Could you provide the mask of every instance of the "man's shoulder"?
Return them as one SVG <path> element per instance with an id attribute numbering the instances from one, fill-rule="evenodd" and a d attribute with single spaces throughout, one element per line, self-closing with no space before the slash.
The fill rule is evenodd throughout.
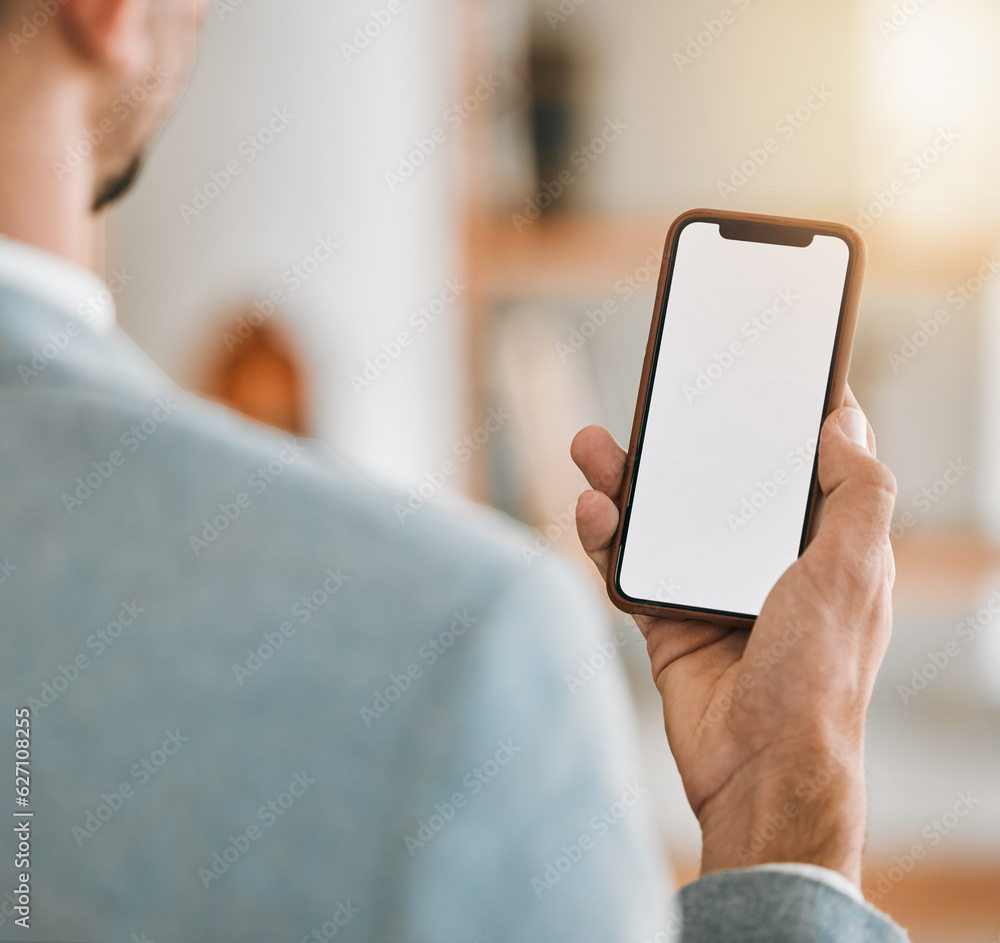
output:
<path id="1" fill-rule="evenodd" d="M 46 363 L 30 363 L 60 323 L 54 312 L 18 310 L 18 318 L 4 318 L 0 348 L 0 429 L 0 471 L 21 500 L 3 511 L 8 527 L 30 526 L 60 543 L 67 567 L 75 570 L 87 547 L 114 547 L 104 565 L 124 579 L 140 561 L 155 562 L 192 586 L 243 596 L 252 578 L 281 586 L 323 562 L 347 562 L 372 593 L 380 589 L 399 603 L 432 613 L 444 593 L 464 593 L 483 605 L 529 573 L 534 583 L 559 582 L 558 565 L 545 540 L 498 513 L 460 504 L 444 509 L 435 498 L 416 491 L 395 493 L 370 482 L 321 442 L 296 438 L 250 421 L 224 407 L 180 390 L 120 331 L 102 337 L 86 328 Z M 25 363 L 38 373 L 22 375 Z"/>
<path id="2" fill-rule="evenodd" d="M 101 514 L 106 520 L 127 513 L 139 501 L 157 508 L 164 521 L 165 547 L 177 547 L 178 530 L 199 564 L 236 554 L 249 543 L 255 546 L 261 558 L 280 559 L 285 567 L 351 544 L 355 560 L 379 566 L 401 578 L 404 570 L 457 580 L 471 571 L 505 581 L 517 577 L 539 554 L 534 533 L 499 512 L 463 501 L 439 501 L 416 490 L 395 492 L 371 481 L 322 441 L 294 436 L 251 421 L 223 406 L 181 390 L 167 381 L 142 386 L 56 385 L 8 398 L 6 423 L 11 447 L 27 448 L 34 457 L 20 467 L 52 480 L 49 491 L 58 490 L 67 516 L 85 516 L 90 500 L 115 491 L 117 500 L 103 500 Z"/>
<path id="3" fill-rule="evenodd" d="M 176 428 L 176 458 L 183 466 L 186 456 L 213 457 L 210 463 L 229 484 L 235 474 L 243 501 L 272 500 L 285 513 L 333 523 L 347 531 L 364 530 L 387 546 L 424 560 L 454 567 L 489 564 L 502 569 L 517 570 L 525 560 L 524 550 L 534 537 L 528 529 L 496 510 L 468 501 L 423 494 L 419 489 L 397 490 L 374 481 L 323 440 L 295 436 L 248 420 L 226 408 L 194 396 L 179 395 Z"/>

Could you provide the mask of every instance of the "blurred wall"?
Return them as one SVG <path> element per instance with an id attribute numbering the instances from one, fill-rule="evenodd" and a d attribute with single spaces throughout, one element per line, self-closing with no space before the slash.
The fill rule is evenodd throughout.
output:
<path id="1" fill-rule="evenodd" d="M 460 96 L 459 19 L 453 0 L 397 0 L 346 5 L 319 0 L 223 0 L 210 6 L 199 60 L 187 94 L 154 150 L 137 192 L 110 216 L 106 268 L 132 276 L 118 298 L 120 321 L 146 351 L 181 383 L 194 384 L 221 340 L 226 318 L 246 302 L 267 302 L 275 289 L 284 294 L 274 318 L 283 319 L 308 367 L 315 432 L 357 467 L 382 481 L 406 487 L 440 464 L 463 429 L 462 295 L 445 289 L 461 276 L 456 175 L 460 169 L 460 133 L 442 120 L 445 110 Z M 384 175 L 439 127 L 448 136 L 410 177 L 391 186 Z M 436 300 L 434 322 L 416 312 Z M 409 344 L 399 344 L 398 332 L 408 331 Z M 321 240 L 338 244 L 332 253 Z"/>
<path id="2" fill-rule="evenodd" d="M 1000 184 L 992 170 L 1000 153 L 1000 131 L 992 102 L 1000 75 L 994 40 L 1000 31 L 1000 8 L 989 0 L 900 3 L 896 0 L 693 0 L 677 5 L 648 0 L 532 0 L 536 37 L 575 50 L 584 76 L 576 138 L 584 145 L 608 117 L 621 117 L 629 128 L 581 177 L 575 195 L 588 209 L 646 214 L 697 205 L 833 216 L 858 225 L 860 212 L 901 169 L 903 163 L 932 143 L 940 128 L 952 127 L 958 136 L 932 169 L 910 185 L 884 220 L 900 232 L 917 226 L 925 236 L 966 235 L 985 226 L 995 231 L 1000 203 Z M 742 183 L 732 172 L 749 158 L 757 163 Z M 771 153 L 760 153 L 769 137 L 776 143 Z"/>
<path id="3" fill-rule="evenodd" d="M 650 0 L 621 0 L 615 4 L 586 2 L 563 20 L 547 15 L 560 6 L 548 0 L 535 0 L 538 35 L 565 39 L 589 63 L 586 105 L 577 134 L 584 144 L 608 117 L 620 117 L 629 127 L 581 179 L 581 201 L 591 208 L 643 214 L 701 205 L 842 216 L 857 175 L 858 8 L 861 0 L 762 3 L 757 0 L 700 0 L 670 5 Z M 743 183 L 731 180 L 734 167 L 761 150 L 769 137 L 778 145 Z M 783 120 L 813 97 L 810 118 Z M 719 182 L 735 187 L 733 193 L 720 194 Z M 813 96 L 813 87 L 824 89 L 823 96 Z"/>

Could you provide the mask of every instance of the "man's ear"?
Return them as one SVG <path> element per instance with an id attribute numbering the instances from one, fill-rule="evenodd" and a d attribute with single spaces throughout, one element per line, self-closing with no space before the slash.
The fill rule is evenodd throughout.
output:
<path id="1" fill-rule="evenodd" d="M 65 6 L 56 19 L 66 38 L 81 57 L 95 66 L 109 68 L 127 76 L 140 73 L 148 64 L 151 52 L 149 30 L 150 0 L 64 0 Z"/>

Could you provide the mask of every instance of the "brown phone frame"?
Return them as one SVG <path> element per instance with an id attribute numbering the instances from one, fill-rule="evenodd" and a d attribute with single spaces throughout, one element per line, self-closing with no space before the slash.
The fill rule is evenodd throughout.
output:
<path id="1" fill-rule="evenodd" d="M 761 224 L 774 227 L 805 229 L 816 234 L 830 234 L 844 239 L 850 248 L 846 285 L 835 342 L 823 417 L 843 405 L 867 259 L 867 248 L 860 234 L 850 226 L 822 221 L 705 209 L 694 209 L 682 214 L 671 225 L 666 239 L 649 337 L 647 344 L 622 487 L 618 501 L 619 522 L 611 548 L 606 583 L 609 596 L 615 606 L 625 612 L 684 621 L 699 620 L 730 628 L 751 628 L 757 617 L 708 610 L 683 608 L 666 603 L 651 605 L 640 604 L 624 597 L 618 589 L 621 543 L 626 520 L 626 513 L 634 484 L 635 459 L 648 405 L 651 374 L 664 312 L 666 287 L 672 275 L 674 257 L 679 235 L 685 226 L 694 221 L 735 221 Z M 815 535 L 822 495 L 818 482 L 814 460 L 810 494 L 804 521 L 800 555 Z"/>

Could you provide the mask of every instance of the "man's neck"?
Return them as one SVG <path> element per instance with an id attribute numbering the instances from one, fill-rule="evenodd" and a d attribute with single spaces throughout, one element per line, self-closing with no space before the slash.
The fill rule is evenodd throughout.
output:
<path id="1" fill-rule="evenodd" d="M 0 70 L 0 183 L 0 234 L 30 244 L 88 268 L 92 265 L 94 222 L 90 207 L 94 185 L 94 168 L 91 158 L 81 156 L 88 148 L 80 117 L 85 114 L 81 90 L 65 83 L 43 82 L 42 86 L 34 85 L 8 59 L 7 68 Z M 68 160 L 67 146 L 77 155 Z"/>

